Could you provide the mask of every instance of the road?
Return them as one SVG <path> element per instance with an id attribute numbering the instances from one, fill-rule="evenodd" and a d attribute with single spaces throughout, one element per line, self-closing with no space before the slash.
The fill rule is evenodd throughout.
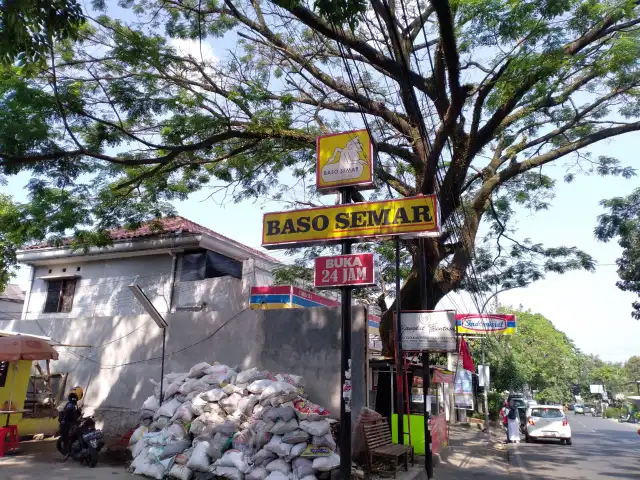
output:
<path id="1" fill-rule="evenodd" d="M 640 436 L 637 432 L 640 425 L 623 424 L 597 417 L 576 415 L 568 411 L 568 418 L 572 429 L 573 446 L 565 446 L 553 441 L 538 442 L 530 444 L 509 445 L 512 466 L 519 470 L 522 480 L 603 480 L 640 479 Z"/>

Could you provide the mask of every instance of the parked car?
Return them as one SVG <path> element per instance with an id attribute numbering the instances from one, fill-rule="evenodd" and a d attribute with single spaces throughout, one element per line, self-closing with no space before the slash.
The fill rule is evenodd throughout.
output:
<path id="1" fill-rule="evenodd" d="M 574 404 L 569 404 L 568 406 L 568 410 L 571 411 L 575 410 L 574 409 Z"/>
<path id="2" fill-rule="evenodd" d="M 574 414 L 580 414 L 584 415 L 584 406 L 580 404 L 576 404 L 574 407 Z"/>
<path id="3" fill-rule="evenodd" d="M 572 445 L 572 437 L 571 428 L 562 407 L 553 405 L 538 405 L 527 410 L 527 420 L 525 436 L 525 441 L 530 442 L 539 439 L 558 439 L 562 443 L 568 445 Z"/>

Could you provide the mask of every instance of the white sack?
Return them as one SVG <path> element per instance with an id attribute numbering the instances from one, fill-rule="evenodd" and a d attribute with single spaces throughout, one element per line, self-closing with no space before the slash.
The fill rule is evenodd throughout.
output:
<path id="1" fill-rule="evenodd" d="M 290 454 L 283 458 L 288 462 L 292 462 L 294 458 L 298 457 L 299 456 L 304 452 L 307 447 L 307 443 L 303 442 L 293 446 L 290 452 Z"/>
<path id="2" fill-rule="evenodd" d="M 209 402 L 218 402 L 227 396 L 227 394 L 222 391 L 222 390 L 218 388 L 214 388 L 206 391 L 203 393 L 201 395 L 203 399 Z"/>
<path id="3" fill-rule="evenodd" d="M 129 447 L 131 452 L 134 459 L 137 458 L 146 448 L 148 451 L 148 448 L 145 441 L 141 440 Z"/>
<path id="4" fill-rule="evenodd" d="M 182 404 L 176 399 L 172 399 L 171 401 L 163 403 L 163 405 L 159 408 L 158 412 L 159 416 L 164 416 L 170 418 L 174 415 L 176 411 Z"/>
<path id="5" fill-rule="evenodd" d="M 295 412 L 293 408 L 289 406 L 284 406 L 275 408 L 261 407 L 266 409 L 263 415 L 265 420 L 271 420 L 275 421 L 282 420 L 287 421 L 295 417 Z"/>
<path id="6" fill-rule="evenodd" d="M 313 436 L 321 436 L 326 434 L 330 432 L 330 424 L 327 420 L 311 421 L 305 420 L 299 423 L 299 428 Z"/>
<path id="7" fill-rule="evenodd" d="M 251 393 L 258 394 L 262 394 L 265 389 L 274 383 L 276 383 L 271 380 L 265 379 L 261 379 L 263 380 L 258 380 L 253 382 L 249 385 L 248 389 Z"/>
<path id="8" fill-rule="evenodd" d="M 256 367 L 246 370 L 242 371 L 237 375 L 236 382 L 240 384 L 249 383 L 255 381 L 259 373 Z"/>
<path id="9" fill-rule="evenodd" d="M 268 443 L 264 447 L 265 449 L 274 453 L 281 457 L 289 455 L 291 451 L 292 445 L 283 443 L 282 440 L 282 436 L 278 435 L 274 435 Z"/>
<path id="10" fill-rule="evenodd" d="M 188 401 L 180 406 L 176 411 L 172 417 L 170 422 L 179 422 L 183 424 L 188 424 L 193 420 L 194 416 L 191 410 L 192 408 L 192 403 Z"/>
<path id="11" fill-rule="evenodd" d="M 158 399 L 156 396 L 152 395 L 146 399 L 142 406 L 143 411 L 144 410 L 149 410 L 154 411 L 161 407 Z"/>
<path id="12" fill-rule="evenodd" d="M 183 465 L 173 465 L 169 472 L 169 477 L 175 478 L 179 480 L 190 480 L 193 474 L 193 472 L 187 467 Z"/>
<path id="13" fill-rule="evenodd" d="M 313 464 L 313 461 L 305 458 L 297 457 L 292 462 L 292 467 L 295 474 L 297 478 L 302 478 L 309 475 L 313 475 L 314 472 L 312 464 Z"/>
<path id="14" fill-rule="evenodd" d="M 254 455 L 250 460 L 257 466 L 262 466 L 267 464 L 276 459 L 277 459 L 277 455 L 263 448 Z"/>
<path id="15" fill-rule="evenodd" d="M 204 441 L 197 444 L 195 447 L 186 466 L 192 470 L 206 472 L 209 468 L 210 464 L 210 460 L 206 452 L 210 445 L 209 442 Z"/>
<path id="16" fill-rule="evenodd" d="M 277 435 L 283 435 L 294 431 L 298 429 L 298 424 L 297 419 L 293 418 L 288 421 L 278 420 L 276 424 L 271 428 L 270 432 Z"/>
<path id="17" fill-rule="evenodd" d="M 246 458 L 241 451 L 235 450 L 227 450 L 220 459 L 216 461 L 215 466 L 224 466 L 228 467 L 231 466 L 237 468 L 239 472 L 243 473 L 247 473 L 251 468 Z"/>
<path id="18" fill-rule="evenodd" d="M 336 444 L 330 432 L 326 434 L 321 436 L 313 436 L 311 443 L 316 446 L 326 446 L 334 450 L 336 449 Z"/>
<path id="19" fill-rule="evenodd" d="M 289 393 L 295 393 L 295 387 L 289 383 L 283 382 L 273 382 L 265 388 L 260 395 L 260 400 L 261 402 L 272 397 Z"/>
<path id="20" fill-rule="evenodd" d="M 157 480 L 161 480 L 164 476 L 165 471 L 164 467 L 160 464 L 156 463 L 152 458 L 147 457 L 134 469 L 134 474 L 147 476 L 153 478 Z"/>
<path id="21" fill-rule="evenodd" d="M 211 366 L 206 362 L 202 362 L 195 365 L 189 370 L 188 375 L 189 378 L 199 378 L 205 375 L 205 371 Z"/>
<path id="22" fill-rule="evenodd" d="M 268 477 L 269 473 L 265 468 L 261 467 L 255 467 L 246 475 L 245 476 L 245 480 L 264 480 Z"/>
<path id="23" fill-rule="evenodd" d="M 314 470 L 323 472 L 332 470 L 340 466 L 340 457 L 336 454 L 332 454 L 331 456 L 325 457 L 318 457 L 313 460 L 313 468 Z"/>
<path id="24" fill-rule="evenodd" d="M 222 399 L 219 403 L 222 407 L 228 414 L 232 414 L 236 411 L 240 401 L 242 400 L 242 396 L 234 392 L 233 394 L 226 398 Z"/>
<path id="25" fill-rule="evenodd" d="M 212 469 L 210 472 L 219 477 L 235 480 L 244 480 L 244 475 L 238 471 L 238 469 L 234 467 L 225 467 L 219 466 Z"/>
<path id="26" fill-rule="evenodd" d="M 142 438 L 145 433 L 147 433 L 148 429 L 146 426 L 139 426 L 133 433 L 129 441 L 129 446 L 136 444 Z"/>
<path id="27" fill-rule="evenodd" d="M 281 459 L 277 459 L 267 464 L 265 468 L 270 472 L 277 471 L 287 475 L 290 473 L 291 469 L 289 464 L 285 460 Z"/>
<path id="28" fill-rule="evenodd" d="M 289 480 L 289 475 L 278 471 L 275 471 L 270 473 L 266 480 Z"/>
<path id="29" fill-rule="evenodd" d="M 308 433 L 299 429 L 294 430 L 283 435 L 282 441 L 285 443 L 296 444 L 304 442 L 308 442 L 311 437 Z"/>
<path id="30" fill-rule="evenodd" d="M 247 416 L 251 415 L 255 406 L 259 400 L 258 396 L 253 394 L 248 396 L 243 397 L 238 403 L 237 407 L 237 411 L 238 411 L 244 415 Z M 241 395 L 243 393 L 235 392 Z"/>

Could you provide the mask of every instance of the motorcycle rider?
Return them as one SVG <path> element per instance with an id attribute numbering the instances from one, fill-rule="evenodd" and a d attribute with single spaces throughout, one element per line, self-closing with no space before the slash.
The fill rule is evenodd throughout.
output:
<path id="1" fill-rule="evenodd" d="M 68 401 L 63 410 L 60 412 L 59 417 L 61 436 L 64 442 L 65 450 L 69 453 L 70 446 L 73 442 L 73 438 L 69 438 L 69 434 L 73 425 L 82 417 L 82 412 L 81 407 L 78 406 L 78 402 L 83 398 L 83 389 L 77 386 L 72 389 L 68 395 Z"/>

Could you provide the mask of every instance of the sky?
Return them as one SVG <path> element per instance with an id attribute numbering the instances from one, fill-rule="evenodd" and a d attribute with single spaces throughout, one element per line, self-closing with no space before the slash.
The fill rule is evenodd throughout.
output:
<path id="1" fill-rule="evenodd" d="M 640 322 L 631 318 L 631 303 L 636 296 L 620 291 L 615 285 L 617 279 L 615 259 L 622 253 L 616 242 L 605 244 L 597 241 L 593 235 L 597 217 L 604 210 L 598 205 L 602 199 L 629 194 L 638 184 L 639 177 L 627 179 L 593 176 L 577 176 L 572 184 L 562 182 L 565 170 L 561 162 L 546 168 L 543 172 L 558 179 L 556 195 L 549 210 L 532 214 L 526 211 L 519 212 L 517 238 L 521 240 L 527 238 L 548 246 L 576 246 L 591 254 L 600 263 L 595 272 L 573 272 L 562 275 L 551 274 L 545 279 L 525 288 L 502 293 L 498 297 L 500 304 L 528 309 L 542 314 L 551 320 L 556 327 L 566 333 L 583 352 L 597 354 L 608 361 L 623 361 L 632 355 L 640 355 Z M 179 214 L 194 221 L 252 247 L 259 247 L 261 239 L 262 216 L 266 211 L 283 210 L 284 204 L 273 202 L 260 203 L 244 202 L 239 204 L 223 203 L 221 194 L 213 195 L 206 190 L 192 195 L 188 200 L 174 203 Z M 640 166 L 635 150 L 640 139 L 640 133 L 634 133 L 600 143 L 590 150 L 595 155 L 607 155 L 619 158 L 625 165 Z M 448 308 L 456 306 L 462 313 L 476 311 L 473 301 L 466 295 L 452 294 L 438 306 Z M 12 180 L 5 190 L 18 201 L 25 201 L 25 176 Z M 15 281 L 24 289 L 28 283 L 28 269 L 21 269 Z M 205 57 L 217 56 L 221 53 L 206 45 Z M 270 255 L 283 260 L 287 258 L 282 251 L 270 251 Z M 188 51 L 194 47 L 182 43 L 179 47 Z M 333 198 L 326 197 L 326 203 L 333 203 Z"/>

